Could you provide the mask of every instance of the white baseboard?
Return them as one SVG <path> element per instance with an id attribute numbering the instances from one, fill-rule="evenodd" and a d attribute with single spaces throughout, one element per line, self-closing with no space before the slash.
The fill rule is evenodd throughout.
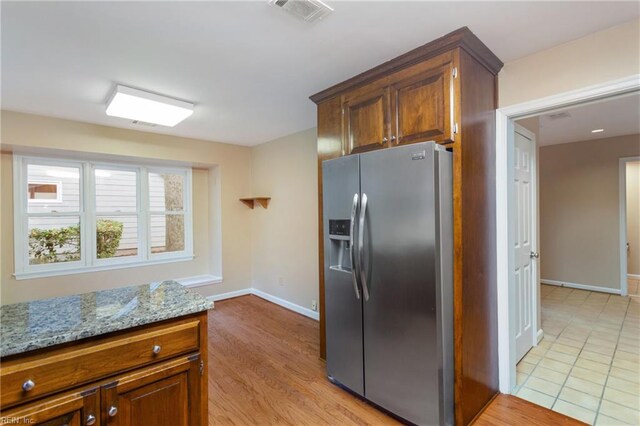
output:
<path id="1" fill-rule="evenodd" d="M 640 280 L 640 275 L 636 274 L 627 274 L 627 278 L 631 279 L 635 279 Z"/>
<path id="2" fill-rule="evenodd" d="M 249 289 L 243 289 L 235 291 L 225 293 L 209 296 L 206 298 L 210 301 L 218 301 L 232 298 L 247 295 L 252 294 L 251 291 L 253 289 L 247 288 Z"/>
<path id="3" fill-rule="evenodd" d="M 209 285 L 222 283 L 223 281 L 222 277 L 211 275 L 197 275 L 199 276 L 187 277 L 174 280 L 176 281 L 185 287 L 199 287 Z"/>
<path id="4" fill-rule="evenodd" d="M 269 294 L 257 289 L 253 288 L 251 293 L 266 300 L 281 306 L 298 313 L 313 319 L 319 322 L 319 312 L 300 306 L 285 300 Z"/>
<path id="5" fill-rule="evenodd" d="M 542 340 L 544 336 L 544 333 L 542 329 L 539 329 L 537 333 L 536 339 L 537 337 L 537 343 L 539 344 Z"/>
<path id="6" fill-rule="evenodd" d="M 615 289 L 604 287 L 583 284 L 552 280 L 544 279 L 540 279 L 540 283 L 544 284 L 572 288 L 584 290 L 614 294 L 621 295 L 621 289 Z"/>
<path id="7" fill-rule="evenodd" d="M 240 290 L 206 297 L 209 301 L 218 301 L 232 298 L 251 294 L 295 312 L 315 320 L 319 322 L 319 312 L 317 312 L 285 300 L 254 288 L 249 288 Z"/>

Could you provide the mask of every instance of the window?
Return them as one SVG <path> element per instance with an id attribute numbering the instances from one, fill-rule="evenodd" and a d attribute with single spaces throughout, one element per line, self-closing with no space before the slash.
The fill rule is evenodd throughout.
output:
<path id="1" fill-rule="evenodd" d="M 187 168 L 166 168 L 149 166 L 60 160 L 15 156 L 14 160 L 15 274 L 17 279 L 66 274 L 192 259 L 191 190 L 191 170 Z"/>
<path id="2" fill-rule="evenodd" d="M 61 182 L 52 182 L 29 180 L 28 187 L 28 197 L 29 203 L 40 203 L 38 202 L 51 203 L 55 202 L 58 203 L 62 202 L 61 195 Z"/>

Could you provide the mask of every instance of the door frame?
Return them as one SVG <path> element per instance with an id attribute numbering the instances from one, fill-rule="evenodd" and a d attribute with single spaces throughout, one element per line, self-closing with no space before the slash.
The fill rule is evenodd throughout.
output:
<path id="1" fill-rule="evenodd" d="M 612 96 L 640 91 L 640 73 L 627 77 L 514 105 L 497 109 L 496 114 L 496 214 L 497 272 L 498 345 L 499 385 L 500 392 L 510 394 L 516 384 L 514 331 L 510 324 L 510 296 L 509 275 L 513 265 L 513 260 L 510 256 L 509 235 L 509 167 L 513 143 L 508 136 L 513 133 L 513 120 L 529 117 L 579 104 L 593 102 Z"/>
<path id="2" fill-rule="evenodd" d="M 636 156 L 632 157 L 624 157 L 619 159 L 619 196 L 620 248 L 620 276 L 621 296 L 628 296 L 628 277 L 626 245 L 627 235 L 627 199 L 626 176 L 626 165 L 630 162 L 640 161 L 640 156 Z"/>
<path id="3" fill-rule="evenodd" d="M 534 148 L 531 160 L 531 249 L 539 252 L 538 231 L 539 220 L 538 201 L 538 142 L 535 134 L 511 120 L 511 126 L 513 130 L 508 132 L 508 154 L 509 158 L 507 170 L 509 182 L 513 184 L 514 176 L 514 158 L 515 134 L 519 133 L 533 142 Z M 508 224 L 510 232 L 508 233 L 509 243 L 509 263 L 511 268 L 508 273 L 510 306 L 515 306 L 516 300 L 514 289 L 515 283 L 515 275 L 513 267 L 515 263 L 515 236 L 513 231 L 515 227 L 514 219 L 516 214 L 516 209 L 513 185 L 508 184 Z M 531 323 L 534 328 L 531 345 L 535 347 L 542 337 L 542 330 L 538 328 L 538 290 L 540 278 L 539 269 L 539 258 L 532 262 L 532 278 L 531 299 L 533 303 L 531 311 Z M 515 331 L 510 343 L 510 352 L 514 354 L 514 359 L 517 363 Z M 516 323 L 515 309 L 510 309 L 509 314 L 510 324 Z"/>

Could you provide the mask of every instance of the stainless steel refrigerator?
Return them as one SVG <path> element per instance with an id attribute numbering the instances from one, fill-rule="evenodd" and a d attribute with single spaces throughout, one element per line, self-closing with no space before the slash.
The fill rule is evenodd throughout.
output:
<path id="1" fill-rule="evenodd" d="M 323 206 L 327 372 L 330 380 L 406 421 L 421 425 L 453 425 L 453 394 L 452 161 L 451 154 L 432 141 L 325 160 L 323 166 Z"/>

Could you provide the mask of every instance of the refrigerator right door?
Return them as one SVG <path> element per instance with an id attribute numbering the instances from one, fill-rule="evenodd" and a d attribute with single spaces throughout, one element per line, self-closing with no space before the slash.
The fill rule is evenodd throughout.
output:
<path id="1" fill-rule="evenodd" d="M 451 366 L 443 362 L 442 333 L 442 315 L 451 315 L 450 307 L 442 307 L 441 280 L 439 214 L 437 163 L 436 156 L 444 153 L 435 151 L 435 143 L 420 143 L 360 155 L 362 234 L 364 239 L 361 251 L 361 280 L 364 293 L 368 291 L 369 298 L 363 302 L 364 359 L 365 375 L 365 398 L 416 425 L 437 425 L 448 423 L 443 411 L 449 403 L 444 400 L 444 369 Z"/>

